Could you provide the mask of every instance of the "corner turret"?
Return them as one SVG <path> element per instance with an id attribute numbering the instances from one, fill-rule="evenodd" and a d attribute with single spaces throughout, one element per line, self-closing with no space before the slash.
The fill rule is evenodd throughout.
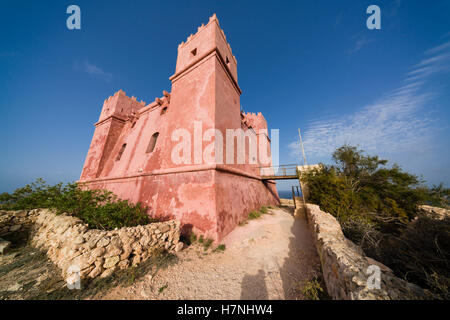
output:
<path id="1" fill-rule="evenodd" d="M 140 108 L 145 107 L 146 103 L 143 101 L 138 102 L 136 97 L 128 97 L 124 91 L 120 89 L 114 95 L 107 98 L 104 102 L 100 117 L 98 122 L 101 122 L 113 116 L 120 119 L 125 120 L 132 114 L 137 112 Z"/>

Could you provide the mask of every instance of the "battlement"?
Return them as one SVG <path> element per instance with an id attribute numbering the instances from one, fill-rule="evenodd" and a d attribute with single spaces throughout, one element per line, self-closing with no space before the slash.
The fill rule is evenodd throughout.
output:
<path id="1" fill-rule="evenodd" d="M 242 118 L 242 122 L 248 126 L 246 127 L 250 127 L 257 131 L 261 129 L 267 129 L 267 122 L 265 118 L 262 114 L 261 112 L 255 113 L 246 113 L 242 112 L 241 114 Z"/>
<path id="2" fill-rule="evenodd" d="M 105 104 L 110 104 L 114 97 L 115 97 L 120 95 L 130 99 L 122 89 L 119 89 L 113 96 L 109 96 L 108 98 L 104 100 L 104 105 L 102 106 L 105 106 Z M 147 105 L 146 104 L 146 102 L 142 100 L 139 103 L 143 106 Z M 132 95 L 131 100 L 132 100 L 137 102 L 137 98 L 133 96 Z"/>
<path id="3" fill-rule="evenodd" d="M 114 116 L 121 119 L 125 120 L 133 113 L 146 106 L 146 102 L 142 100 L 139 102 L 135 96 L 128 97 L 124 91 L 120 89 L 113 95 L 104 100 L 102 111 L 100 115 L 99 122 L 103 121 L 110 117 Z"/>
<path id="4" fill-rule="evenodd" d="M 230 44 L 228 43 L 224 32 L 220 26 L 216 15 L 215 14 L 209 18 L 207 25 L 203 24 L 197 29 L 197 33 L 190 35 L 185 42 L 180 43 L 178 47 L 177 63 L 176 65 L 175 74 L 170 80 L 177 79 L 176 74 L 177 76 L 188 70 L 204 60 L 214 55 L 220 60 L 221 64 L 224 68 L 231 75 L 237 87 L 237 59 L 233 54 Z"/>
<path id="5" fill-rule="evenodd" d="M 229 50 L 230 50 L 231 56 L 234 60 L 236 64 L 237 63 L 237 59 L 236 58 L 232 53 L 231 45 L 227 42 L 226 36 L 223 30 L 220 26 L 219 20 L 218 19 L 215 13 L 209 18 L 208 24 L 207 22 L 206 26 L 203 22 L 202 25 L 198 27 L 197 31 L 195 34 L 191 34 L 187 37 L 186 42 L 182 42 L 178 45 L 178 49 L 182 48 L 187 45 L 190 41 L 196 38 L 198 34 L 205 29 L 212 23 L 216 22 L 222 36 Z"/>

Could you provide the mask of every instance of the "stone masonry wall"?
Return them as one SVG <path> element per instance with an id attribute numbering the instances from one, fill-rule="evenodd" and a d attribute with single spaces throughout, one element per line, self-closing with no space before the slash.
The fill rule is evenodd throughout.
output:
<path id="1" fill-rule="evenodd" d="M 0 230 L 11 230 L 11 224 L 16 225 L 15 229 L 20 230 L 19 225 L 34 224 L 31 232 L 30 241 L 33 246 L 47 251 L 48 258 L 61 269 L 64 279 L 79 270 L 81 278 L 105 277 L 111 275 L 115 270 L 137 265 L 147 259 L 156 251 L 163 249 L 170 251 L 180 251 L 184 243 L 179 242 L 180 230 L 180 223 L 176 221 L 169 221 L 134 227 L 129 227 L 111 231 L 88 229 L 87 225 L 77 218 L 67 215 L 56 215 L 53 211 L 45 209 L 35 209 L 30 211 L 0 212 Z M 18 212 L 22 216 L 20 220 L 16 219 Z"/>
<path id="2" fill-rule="evenodd" d="M 339 223 L 331 214 L 321 211 L 318 205 L 307 204 L 307 214 L 308 220 L 313 232 L 316 247 L 321 260 L 322 269 L 325 283 L 329 294 L 333 299 L 340 300 L 358 300 L 425 299 L 432 298 L 428 292 L 415 285 L 396 277 L 389 268 L 374 260 L 365 256 L 361 249 L 345 237 Z M 381 271 L 380 289 L 369 289 L 367 286 L 370 275 L 373 275 L 373 271 L 368 268 L 372 265 L 378 266 Z"/>
<path id="3" fill-rule="evenodd" d="M 2 210 L 0 212 L 0 237 L 7 236 L 15 232 L 22 231 L 30 230 L 32 227 L 36 218 L 36 213 L 31 213 L 26 210 L 8 211 Z"/>

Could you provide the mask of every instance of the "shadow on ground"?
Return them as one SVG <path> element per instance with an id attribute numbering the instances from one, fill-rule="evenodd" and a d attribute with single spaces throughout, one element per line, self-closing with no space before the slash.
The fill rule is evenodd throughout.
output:
<path id="1" fill-rule="evenodd" d="M 290 300 L 302 299 L 306 300 L 310 299 L 327 300 L 329 299 L 323 277 L 320 260 L 315 247 L 313 236 L 308 224 L 305 211 L 297 212 L 291 230 L 292 237 L 290 238 L 289 249 L 289 254 L 280 270 L 283 284 L 285 299 Z M 299 273 L 298 270 L 304 270 L 308 268 L 301 268 L 302 264 L 310 264 L 312 259 L 315 269 L 311 269 L 306 273 Z M 282 206 L 282 210 L 294 216 L 295 210 L 293 206 Z M 299 251 L 298 252 L 296 242 L 301 241 L 305 243 L 305 247 L 311 250 Z M 315 286 L 316 282 L 319 286 Z"/>
<path id="2" fill-rule="evenodd" d="M 257 274 L 246 274 L 243 279 L 241 285 L 241 294 L 240 298 L 244 300 L 277 298 L 290 300 L 309 299 L 319 296 L 324 299 L 326 295 L 319 294 L 321 289 L 311 285 L 321 281 L 322 275 L 320 261 L 314 245 L 313 238 L 304 214 L 299 214 L 299 216 L 294 218 L 294 209 L 293 205 L 285 204 L 277 207 L 284 214 L 291 216 L 293 219 L 282 219 L 279 223 L 279 232 L 285 232 L 288 237 L 287 251 L 286 256 L 282 261 L 275 259 L 265 267 L 259 270 Z M 271 294 L 268 293 L 268 284 L 273 288 Z M 313 290 L 315 294 L 311 294 L 310 290 Z M 279 293 L 273 293 L 274 290 Z"/>
<path id="3" fill-rule="evenodd" d="M 32 247 L 25 243 L 18 245 L 17 243 L 10 252 L 4 255 L 0 256 L 0 299 L 3 300 L 60 300 L 87 299 L 94 297 L 99 298 L 110 289 L 119 286 L 127 287 L 131 285 L 137 280 L 148 274 L 156 273 L 159 269 L 164 268 L 177 261 L 176 256 L 170 253 L 162 252 L 147 260 L 138 266 L 129 268 L 125 270 L 119 270 L 109 277 L 81 281 L 81 289 L 67 289 L 66 282 L 61 275 L 61 270 L 48 259 L 45 252 L 40 251 Z"/>
<path id="4" fill-rule="evenodd" d="M 265 279 L 265 274 L 264 270 L 259 270 L 257 275 L 245 275 L 242 280 L 241 291 L 241 295 L 240 300 L 268 300 L 268 292 Z"/>

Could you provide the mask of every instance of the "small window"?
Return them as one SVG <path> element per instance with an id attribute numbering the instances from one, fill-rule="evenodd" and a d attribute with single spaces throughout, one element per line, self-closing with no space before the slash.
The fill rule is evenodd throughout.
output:
<path id="1" fill-rule="evenodd" d="M 191 56 L 193 57 L 197 55 L 197 48 L 195 48 L 195 49 L 191 51 Z"/>
<path id="2" fill-rule="evenodd" d="M 156 145 L 157 137 L 158 139 L 159 133 L 157 132 L 153 134 L 151 138 L 147 148 L 146 153 L 150 153 L 153 152 L 154 149 Z"/>
<path id="3" fill-rule="evenodd" d="M 229 68 L 230 68 L 231 65 L 229 60 L 227 56 L 226 59 L 226 63 Z"/>
<path id="4" fill-rule="evenodd" d="M 164 107 L 161 111 L 160 115 L 161 114 L 162 115 L 166 113 L 168 108 L 169 107 Z"/>
<path id="5" fill-rule="evenodd" d="M 116 161 L 119 161 L 120 160 L 123 153 L 125 149 L 127 144 L 125 144 L 127 143 L 123 144 L 116 158 Z"/>

